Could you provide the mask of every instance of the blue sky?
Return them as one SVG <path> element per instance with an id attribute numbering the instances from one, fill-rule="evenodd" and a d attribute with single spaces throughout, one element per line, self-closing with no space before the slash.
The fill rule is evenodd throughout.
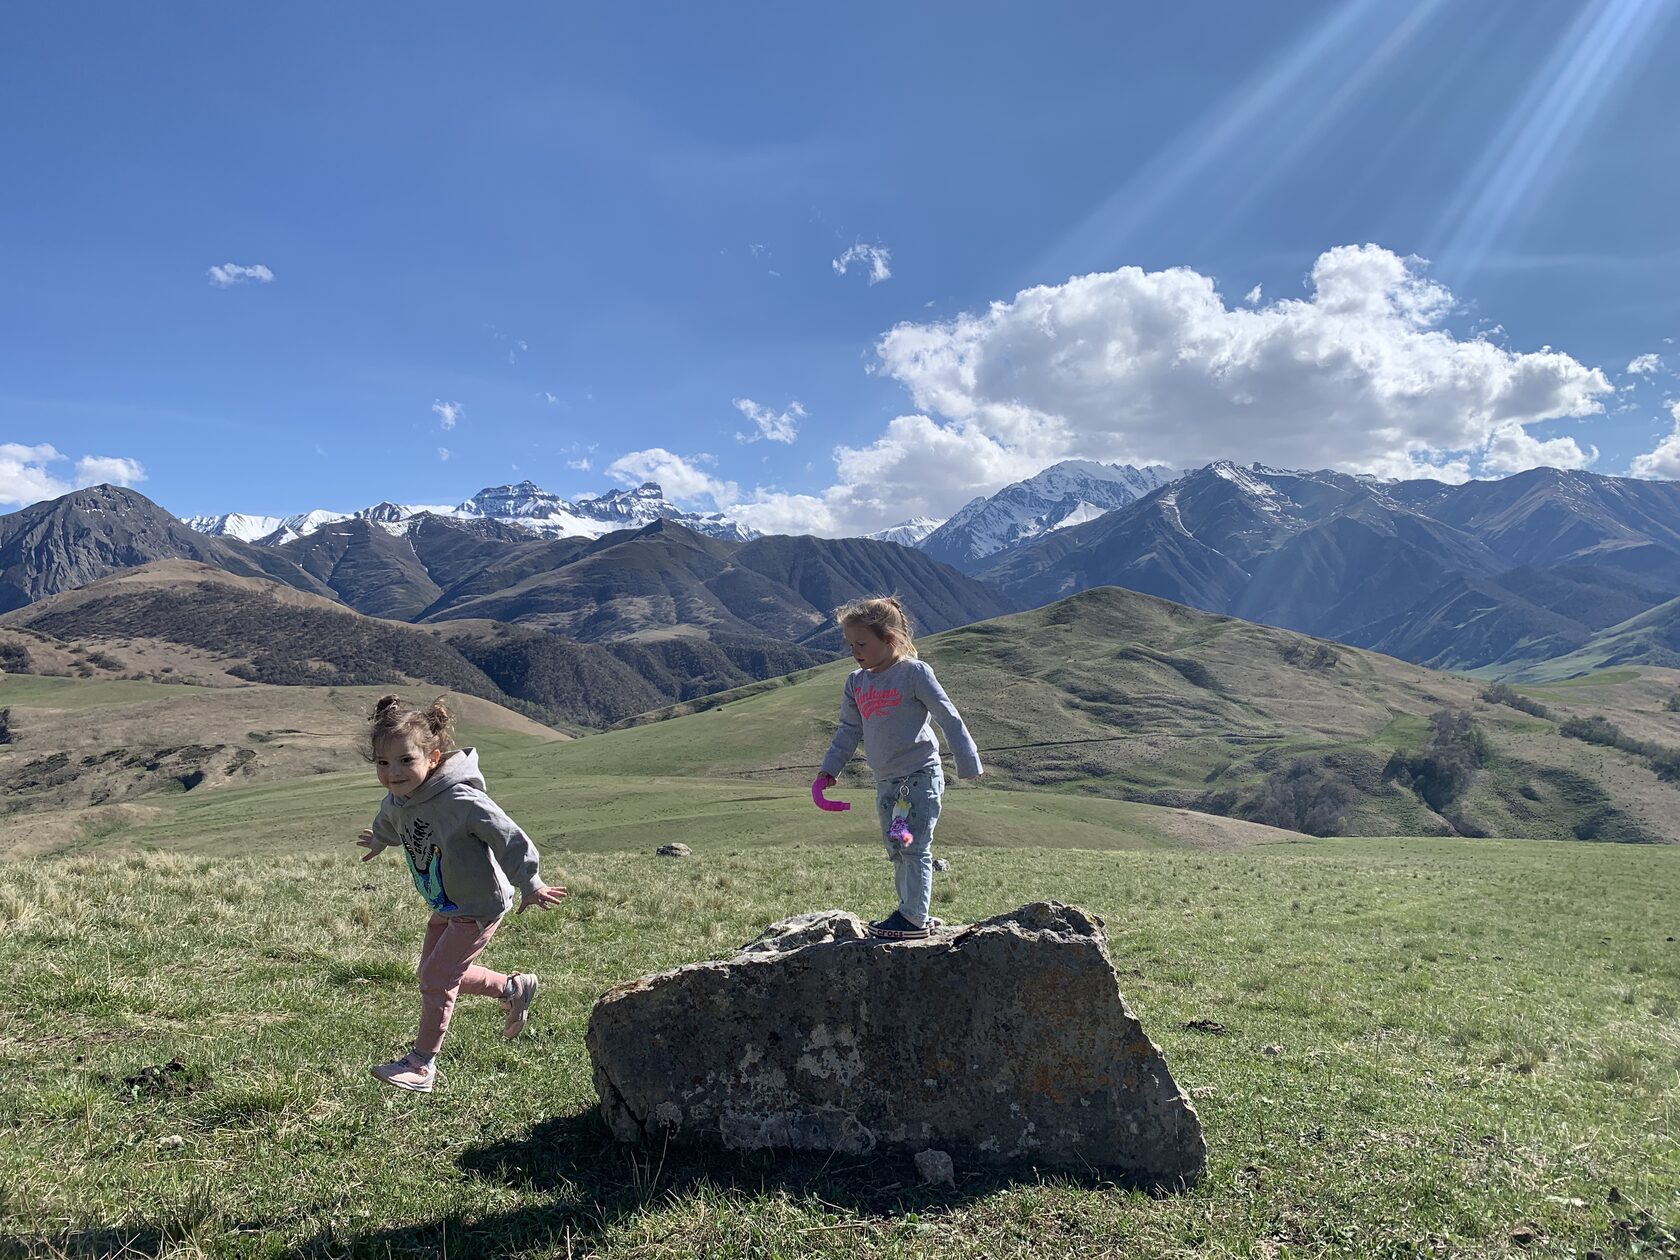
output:
<path id="1" fill-rule="evenodd" d="M 966 4 L 559 6 L 328 5 L 12 6 L 0 17 L 0 166 L 8 175 L 0 206 L 0 510 L 94 479 L 127 480 L 174 512 L 349 510 L 381 500 L 452 504 L 484 486 L 527 477 L 562 495 L 594 493 L 652 474 L 689 506 L 734 508 L 762 527 L 837 533 L 955 507 L 1064 456 L 1198 465 L 1214 457 L 1459 479 L 1545 463 L 1680 477 L 1680 127 L 1680 0 L 1253 3 L 1163 6 Z"/>

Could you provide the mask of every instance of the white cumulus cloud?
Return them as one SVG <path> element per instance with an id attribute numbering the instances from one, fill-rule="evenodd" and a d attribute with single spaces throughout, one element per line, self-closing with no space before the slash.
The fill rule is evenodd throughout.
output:
<path id="1" fill-rule="evenodd" d="M 146 479 L 145 469 L 138 461 L 125 457 L 84 456 L 77 461 L 76 481 L 79 487 L 104 483 L 113 485 L 130 486 Z"/>
<path id="2" fill-rule="evenodd" d="M 264 264 L 244 265 L 228 263 L 210 267 L 207 272 L 211 286 L 224 288 L 253 281 L 265 284 L 272 282 L 275 274 Z"/>
<path id="3" fill-rule="evenodd" d="M 1211 279 L 1185 267 L 1150 273 L 1130 267 L 1024 291 L 986 311 L 936 323 L 901 323 L 878 342 L 879 369 L 904 384 L 917 406 L 949 437 L 998 448 L 1037 466 L 1074 455 L 1190 466 L 1233 456 L 1286 467 L 1332 467 L 1380 475 L 1413 476 L 1420 467 L 1495 459 L 1504 470 L 1523 453 L 1585 461 L 1571 439 L 1528 445 L 1514 441 L 1511 427 L 1598 413 L 1612 388 L 1602 372 L 1550 348 L 1519 354 L 1482 339 L 1460 339 L 1440 325 L 1453 306 L 1452 294 L 1425 276 L 1422 263 L 1369 245 L 1337 247 L 1321 255 L 1310 274 L 1309 296 L 1247 309 L 1226 306 Z M 891 446 L 870 456 L 852 452 L 855 470 L 897 476 Z M 930 502 L 924 510 L 937 515 L 959 504 Z"/>
<path id="4" fill-rule="evenodd" d="M 1648 353 L 1637 356 L 1627 364 L 1626 373 L 1634 375 L 1654 375 L 1664 366 L 1661 357 L 1654 353 Z"/>
<path id="5" fill-rule="evenodd" d="M 902 323 L 878 339 L 876 371 L 900 381 L 917 410 L 894 418 L 873 442 L 834 448 L 835 483 L 812 495 L 761 487 L 727 509 L 756 527 L 828 533 L 863 532 L 919 514 L 948 516 L 969 500 L 1069 457 L 1193 468 L 1220 458 L 1455 482 L 1545 464 L 1578 469 L 1599 455 L 1570 436 L 1535 437 L 1529 429 L 1545 422 L 1600 414 L 1614 390 L 1603 372 L 1549 346 L 1521 353 L 1484 337 L 1458 336 L 1444 325 L 1456 302 L 1420 260 L 1365 244 L 1332 248 L 1315 260 L 1304 297 L 1261 302 L 1258 293 L 1228 305 L 1211 278 L 1186 267 L 1148 273 L 1134 266 L 1034 288 L 950 320 Z"/>
<path id="6" fill-rule="evenodd" d="M 714 477 L 700 465 L 715 463 L 715 458 L 707 454 L 698 454 L 686 458 L 659 447 L 628 453 L 612 462 L 605 471 L 610 476 L 626 485 L 635 486 L 647 482 L 657 482 L 671 499 L 680 502 L 706 498 L 719 508 L 739 497 L 739 487 L 733 482 Z"/>
<path id="7" fill-rule="evenodd" d="M 1652 451 L 1634 457 L 1630 464 L 1629 475 L 1638 478 L 1680 480 L 1680 400 L 1671 404 L 1669 409 L 1674 421 L 1673 431 Z"/>
<path id="8" fill-rule="evenodd" d="M 891 252 L 887 246 L 858 242 L 849 247 L 830 263 L 837 275 L 845 275 L 853 265 L 866 269 L 867 283 L 871 286 L 891 278 L 892 273 L 890 268 Z"/>
<path id="9" fill-rule="evenodd" d="M 737 441 L 748 443 L 763 440 L 789 444 L 796 441 L 799 421 L 805 418 L 806 413 L 801 403 L 794 399 L 782 413 L 774 412 L 749 398 L 735 398 L 732 405 L 756 426 L 757 432 L 749 434 L 737 432 Z"/>
<path id="10" fill-rule="evenodd" d="M 431 405 L 431 411 L 439 417 L 440 426 L 444 431 L 452 430 L 456 425 L 463 411 L 462 403 L 456 402 L 449 402 L 438 400 Z"/>
<path id="11" fill-rule="evenodd" d="M 104 483 L 127 486 L 145 479 L 145 470 L 139 461 L 125 457 L 85 456 L 77 460 L 73 476 L 66 480 L 50 466 L 67 462 L 69 458 L 50 444 L 0 443 L 0 504 L 25 505 L 61 496 L 82 487 Z"/>

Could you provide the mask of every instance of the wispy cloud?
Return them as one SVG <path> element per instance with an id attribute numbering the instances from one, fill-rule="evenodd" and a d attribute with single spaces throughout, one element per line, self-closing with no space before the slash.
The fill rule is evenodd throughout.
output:
<path id="1" fill-rule="evenodd" d="M 838 257 L 832 260 L 831 264 L 837 275 L 845 275 L 854 264 L 867 268 L 867 283 L 871 286 L 891 278 L 892 274 L 890 267 L 891 253 L 887 246 L 858 242 L 848 248 Z"/>
<path id="2" fill-rule="evenodd" d="M 438 400 L 432 404 L 431 409 L 439 418 L 441 428 L 446 431 L 452 430 L 456 425 L 464 409 L 462 404 L 458 402 L 449 402 Z"/>
<path id="3" fill-rule="evenodd" d="M 1653 375 L 1662 369 L 1663 362 L 1660 356 L 1654 353 L 1646 353 L 1636 357 L 1628 363 L 1626 370 L 1627 374 L 1640 375 Z"/>
<path id="4" fill-rule="evenodd" d="M 1244 299 L 1245 303 L 1251 306 L 1256 306 L 1262 301 L 1262 285 L 1256 284 L 1246 295 Z"/>
<path id="5" fill-rule="evenodd" d="M 272 282 L 275 274 L 264 264 L 244 265 L 229 263 L 210 267 L 207 272 L 210 284 L 214 287 L 224 288 L 253 281 L 264 284 Z"/>
<path id="6" fill-rule="evenodd" d="M 441 446 L 437 448 L 437 453 L 440 461 L 447 462 L 451 457 L 452 453 L 449 448 Z"/>
<path id="7" fill-rule="evenodd" d="M 733 399 L 733 405 L 757 427 L 757 433 L 736 433 L 737 441 L 748 443 L 763 440 L 791 444 L 797 439 L 798 422 L 806 417 L 805 409 L 796 399 L 783 411 L 778 414 L 748 398 Z"/>
<path id="8" fill-rule="evenodd" d="M 593 467 L 591 459 L 587 456 L 574 460 L 567 460 L 567 468 L 578 471 L 591 471 Z"/>

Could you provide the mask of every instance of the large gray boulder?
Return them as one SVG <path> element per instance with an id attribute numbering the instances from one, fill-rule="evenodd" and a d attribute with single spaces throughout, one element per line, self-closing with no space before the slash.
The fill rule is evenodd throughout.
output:
<path id="1" fill-rule="evenodd" d="M 692 964 L 619 985 L 598 999 L 586 1037 L 603 1113 L 616 1138 L 866 1154 L 948 1152 L 958 1163 L 1101 1167 L 1149 1181 L 1189 1180 L 1204 1169 L 1205 1147 L 1197 1113 L 1119 992 L 1100 920 L 1077 907 L 1041 902 L 971 926 L 943 929 L 925 941 L 869 940 L 858 916 L 836 910 L 779 922 L 730 960 Z"/>

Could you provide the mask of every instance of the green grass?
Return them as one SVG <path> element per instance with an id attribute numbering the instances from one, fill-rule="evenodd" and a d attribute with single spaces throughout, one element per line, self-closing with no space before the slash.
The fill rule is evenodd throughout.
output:
<path id="1" fill-rule="evenodd" d="M 288 851 L 253 829 L 243 857 L 105 852 L 0 867 L 0 1255 L 360 1256 L 857 1257 L 1200 1256 L 1675 1255 L 1680 1196 L 1680 946 L 1674 943 L 1680 849 L 1491 841 L 1291 841 L 1234 849 L 985 847 L 971 842 L 1033 797 L 981 790 L 956 796 L 939 847 L 954 863 L 935 885 L 943 917 L 970 920 L 1046 895 L 1086 905 L 1107 919 L 1120 986 L 1200 1109 L 1211 1155 L 1206 1179 L 1184 1192 L 1153 1196 L 1090 1177 L 960 1172 L 955 1191 L 923 1188 L 902 1164 L 615 1148 L 597 1118 L 581 1031 L 594 998 L 611 984 L 651 970 L 726 953 L 778 916 L 834 904 L 870 913 L 887 902 L 888 872 L 856 814 L 789 831 L 781 799 L 683 798 L 659 785 L 606 776 L 577 785 L 571 831 L 547 847 L 546 870 L 574 889 L 562 911 L 509 920 L 487 962 L 542 971 L 545 995 L 526 1041 L 501 1043 L 495 1007 L 466 1000 L 446 1048 L 441 1092 L 426 1099 L 383 1092 L 366 1067 L 403 1046 L 417 1005 L 410 970 L 424 915 L 394 859 L 360 865 L 330 836 Z M 655 859 L 656 809 L 686 809 L 690 860 Z M 172 1092 L 136 1095 L 122 1080 L 177 1057 L 195 1074 Z M 1188 1030 L 1196 1019 L 1219 1020 L 1224 1036 Z"/>

